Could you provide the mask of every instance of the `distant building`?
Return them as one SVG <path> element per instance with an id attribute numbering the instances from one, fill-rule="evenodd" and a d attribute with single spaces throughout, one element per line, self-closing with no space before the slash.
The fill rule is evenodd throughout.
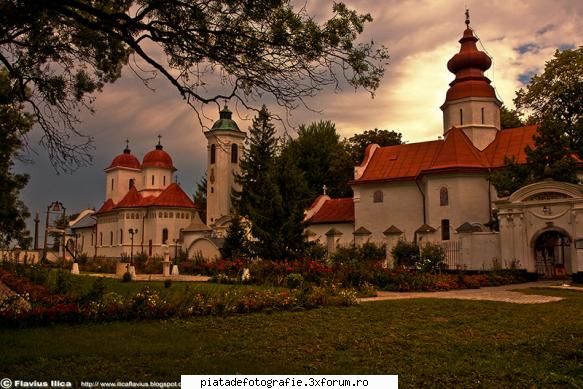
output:
<path id="1" fill-rule="evenodd" d="M 147 153 L 141 162 L 133 155 L 127 146 L 121 155 L 116 156 L 105 170 L 106 176 L 105 200 L 99 211 L 86 210 L 70 222 L 71 233 L 67 243 L 69 253 L 83 253 L 89 256 L 119 257 L 129 256 L 133 248 L 133 253 L 144 253 L 149 256 L 162 256 L 168 251 L 173 255 L 178 249 L 187 251 L 190 257 L 200 254 L 209 259 L 219 257 L 225 231 L 229 224 L 232 211 L 231 194 L 236 185 L 233 174 L 238 172 L 240 156 L 246 136 L 231 118 L 232 112 L 225 106 L 220 113 L 220 118 L 205 134 L 208 140 L 208 164 L 207 217 L 209 225 L 203 223 L 192 200 L 173 179 L 176 169 L 171 158 L 159 141 L 154 150 Z"/>

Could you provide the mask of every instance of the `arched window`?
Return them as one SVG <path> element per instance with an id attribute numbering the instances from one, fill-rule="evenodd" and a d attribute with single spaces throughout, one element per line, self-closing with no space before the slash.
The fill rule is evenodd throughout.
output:
<path id="1" fill-rule="evenodd" d="M 213 164 L 215 163 L 216 159 L 216 147 L 213 143 L 210 148 L 210 163 Z"/>
<path id="2" fill-rule="evenodd" d="M 120 244 L 123 244 L 123 229 L 120 229 Z"/>
<path id="3" fill-rule="evenodd" d="M 238 145 L 236 144 L 232 144 L 231 147 L 231 163 L 238 163 Z"/>
<path id="4" fill-rule="evenodd" d="M 129 189 L 130 189 L 135 186 L 135 181 L 132 177 L 132 179 L 129 179 Z"/>
<path id="5" fill-rule="evenodd" d="M 483 106 L 481 109 L 481 123 L 484 124 L 485 122 L 485 112 Z"/>
<path id="6" fill-rule="evenodd" d="M 100 246 L 103 246 L 103 232 L 100 232 Z"/>
<path id="7" fill-rule="evenodd" d="M 166 244 L 168 240 L 168 229 L 166 228 L 165 227 L 162 231 L 162 244 Z"/>
<path id="8" fill-rule="evenodd" d="M 463 125 L 463 109 L 461 109 L 459 110 L 460 118 L 460 125 Z"/>
<path id="9" fill-rule="evenodd" d="M 374 192 L 373 197 L 373 202 L 376 203 L 382 203 L 383 201 L 383 192 L 379 190 L 378 190 Z"/>
<path id="10" fill-rule="evenodd" d="M 445 241 L 450 240 L 450 224 L 449 219 L 443 219 L 441 222 L 441 228 L 442 240 Z"/>
<path id="11" fill-rule="evenodd" d="M 449 204 L 449 199 L 448 190 L 446 187 L 442 187 L 440 190 L 440 206 L 448 206 Z"/>
<path id="12" fill-rule="evenodd" d="M 151 185 L 154 185 L 155 181 L 155 177 L 156 176 L 152 175 L 151 180 Z"/>
<path id="13" fill-rule="evenodd" d="M 113 246 L 113 231 L 110 231 L 110 246 Z"/>
<path id="14" fill-rule="evenodd" d="M 114 180 L 112 177 L 111 182 L 111 190 L 115 189 L 114 188 Z"/>
<path id="15" fill-rule="evenodd" d="M 166 176 L 163 176 L 163 184 L 165 187 L 166 183 Z"/>

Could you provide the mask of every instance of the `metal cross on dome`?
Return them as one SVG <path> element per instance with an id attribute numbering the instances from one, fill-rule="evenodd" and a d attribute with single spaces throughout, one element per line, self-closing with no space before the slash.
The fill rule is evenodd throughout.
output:
<path id="1" fill-rule="evenodd" d="M 160 135 L 158 135 L 158 145 L 161 145 L 161 140 L 162 136 Z"/>
<path id="2" fill-rule="evenodd" d="M 324 184 L 322 188 L 323 190 L 323 195 L 327 195 L 327 189 L 328 189 L 326 185 Z"/>
<path id="3" fill-rule="evenodd" d="M 470 18 L 469 9 L 466 9 L 465 14 L 466 18 L 465 23 L 468 27 L 469 29 L 470 22 Z"/>

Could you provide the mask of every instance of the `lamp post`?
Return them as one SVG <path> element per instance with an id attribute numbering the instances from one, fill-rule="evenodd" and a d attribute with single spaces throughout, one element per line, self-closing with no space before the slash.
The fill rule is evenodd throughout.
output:
<path id="1" fill-rule="evenodd" d="M 136 229 L 130 228 L 128 231 L 130 235 L 131 244 L 130 257 L 130 266 L 134 266 L 133 259 L 133 249 L 134 239 L 134 235 L 138 233 L 138 229 Z"/>

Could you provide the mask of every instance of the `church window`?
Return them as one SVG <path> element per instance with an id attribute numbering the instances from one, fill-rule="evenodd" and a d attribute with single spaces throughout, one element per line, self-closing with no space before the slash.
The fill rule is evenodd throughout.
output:
<path id="1" fill-rule="evenodd" d="M 210 163 L 213 164 L 216 162 L 216 147 L 213 143 L 210 148 Z"/>
<path id="2" fill-rule="evenodd" d="M 376 203 L 382 203 L 383 201 L 383 192 L 379 190 L 378 190 L 374 192 L 373 197 L 373 202 Z"/>
<path id="3" fill-rule="evenodd" d="M 100 232 L 100 246 L 103 246 L 103 232 Z"/>
<path id="4" fill-rule="evenodd" d="M 485 122 L 485 112 L 483 106 L 481 109 L 481 123 L 484 124 Z"/>
<path id="5" fill-rule="evenodd" d="M 173 212 L 170 212 L 169 214 L 169 218 L 173 218 Z"/>
<path id="6" fill-rule="evenodd" d="M 164 212 L 164 218 L 168 218 L 168 212 Z"/>
<path id="7" fill-rule="evenodd" d="M 236 144 L 232 144 L 231 147 L 231 163 L 238 163 L 238 145 Z"/>
<path id="8" fill-rule="evenodd" d="M 151 177 L 151 185 L 154 185 L 155 181 L 155 177 L 153 174 Z"/>
<path id="9" fill-rule="evenodd" d="M 93 233 L 91 233 L 90 236 L 90 243 L 92 247 L 93 245 Z"/>
<path id="10" fill-rule="evenodd" d="M 442 187 L 440 190 L 440 206 L 448 206 L 449 204 L 449 197 L 448 190 L 446 187 Z"/>
<path id="11" fill-rule="evenodd" d="M 123 229 L 120 229 L 120 244 L 123 244 Z"/>
<path id="12" fill-rule="evenodd" d="M 461 109 L 459 110 L 460 118 L 460 125 L 463 125 L 463 109 Z"/>
<path id="13" fill-rule="evenodd" d="M 166 228 L 165 227 L 162 231 L 162 244 L 166 244 L 168 240 L 168 229 Z"/>
<path id="14" fill-rule="evenodd" d="M 111 189 L 113 192 L 114 188 L 114 180 L 112 177 L 111 182 Z"/>
<path id="15" fill-rule="evenodd" d="M 133 179 L 129 179 L 129 188 L 130 190 L 133 186 L 134 188 L 135 182 L 136 181 L 132 178 Z"/>
<path id="16" fill-rule="evenodd" d="M 166 176 L 163 176 L 163 185 L 166 185 Z"/>
<path id="17" fill-rule="evenodd" d="M 443 219 L 441 222 L 441 231 L 442 237 L 441 239 L 445 241 L 450 240 L 450 224 L 449 219 Z"/>
<path id="18" fill-rule="evenodd" d="M 214 193 L 214 187 L 211 187 L 211 193 Z"/>
<path id="19" fill-rule="evenodd" d="M 161 218 L 163 217 L 163 213 L 161 212 L 159 212 L 158 217 Z"/>
<path id="20" fill-rule="evenodd" d="M 110 231 L 110 246 L 113 246 L 113 231 Z"/>

